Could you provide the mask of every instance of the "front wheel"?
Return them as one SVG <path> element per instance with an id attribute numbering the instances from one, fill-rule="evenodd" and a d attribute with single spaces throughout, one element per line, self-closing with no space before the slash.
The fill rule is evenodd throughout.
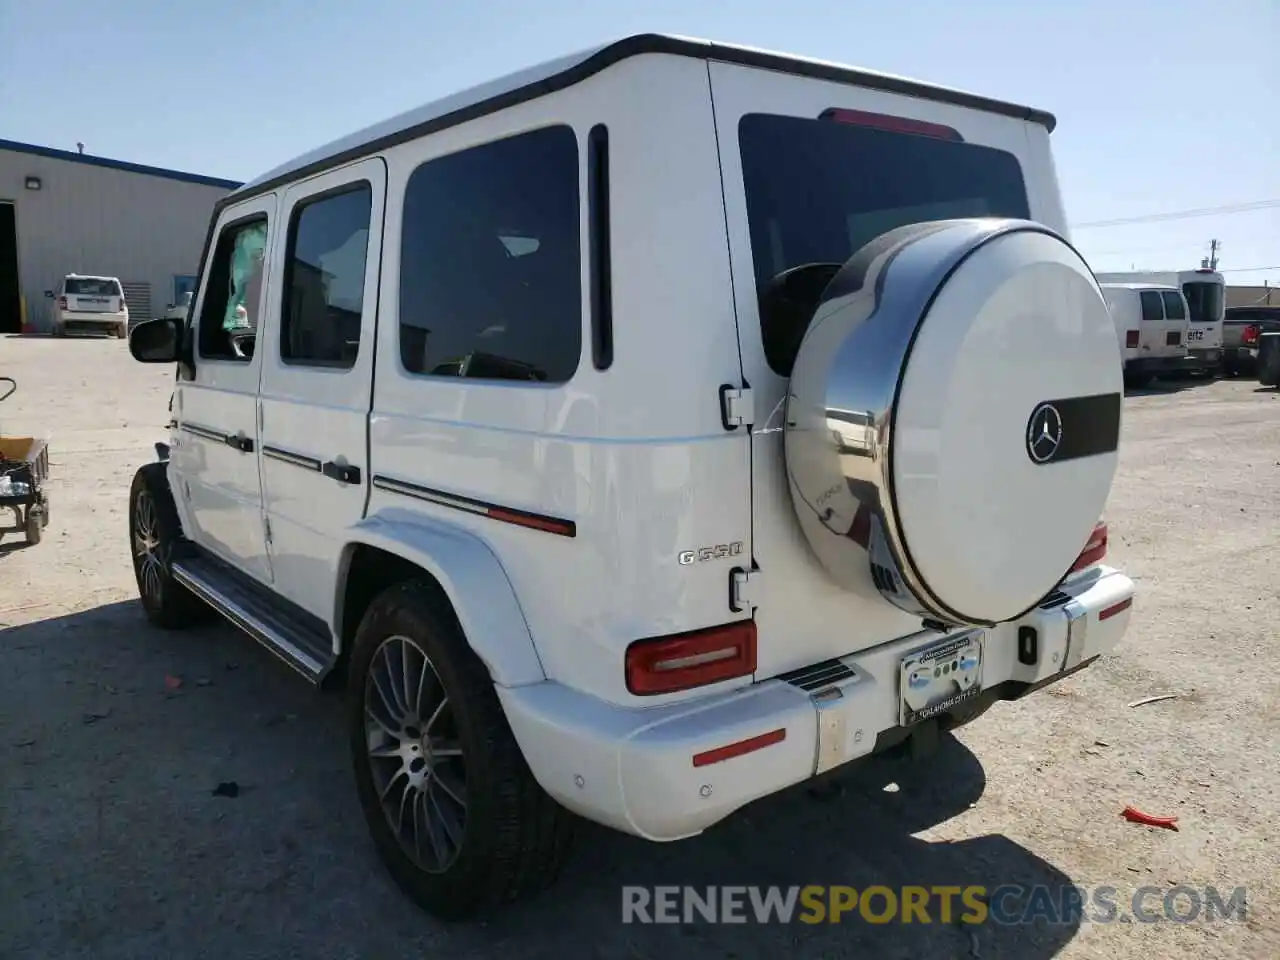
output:
<path id="1" fill-rule="evenodd" d="M 350 665 L 351 699 L 349 730 L 358 794 L 377 852 L 398 885 L 420 906 L 442 919 L 461 919 L 552 885 L 570 847 L 573 817 L 544 792 L 533 777 L 510 730 L 486 668 L 470 648 L 452 613 L 424 582 L 410 582 L 389 588 L 372 602 L 356 634 Z"/>
<path id="2" fill-rule="evenodd" d="M 164 463 L 150 463 L 138 470 L 131 486 L 129 519 L 131 551 L 140 600 L 148 618 L 152 623 L 166 629 L 180 629 L 204 619 L 209 609 L 193 594 L 173 578 L 170 564 L 175 547 L 181 542 L 181 527 L 169 488 Z"/>

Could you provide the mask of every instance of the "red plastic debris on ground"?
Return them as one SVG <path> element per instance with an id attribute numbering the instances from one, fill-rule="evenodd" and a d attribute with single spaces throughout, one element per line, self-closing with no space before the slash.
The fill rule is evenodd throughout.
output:
<path id="1" fill-rule="evenodd" d="M 1177 817 L 1161 817 L 1148 814 L 1130 805 L 1124 808 L 1122 814 L 1127 821 L 1178 831 Z"/>

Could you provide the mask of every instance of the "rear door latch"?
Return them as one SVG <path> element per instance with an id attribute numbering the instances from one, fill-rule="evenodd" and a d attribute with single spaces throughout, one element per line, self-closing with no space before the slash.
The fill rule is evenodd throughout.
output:
<path id="1" fill-rule="evenodd" d="M 727 431 L 732 431 L 741 426 L 751 426 L 754 421 L 753 393 L 751 388 L 746 386 L 739 388 L 724 383 L 720 388 L 722 424 Z"/>

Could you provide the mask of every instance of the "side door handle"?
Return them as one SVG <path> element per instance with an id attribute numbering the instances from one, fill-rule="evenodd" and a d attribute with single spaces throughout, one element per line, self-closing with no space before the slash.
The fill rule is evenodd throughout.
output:
<path id="1" fill-rule="evenodd" d="M 346 464 L 339 464 L 333 461 L 327 461 L 322 464 L 321 471 L 325 476 L 346 484 L 359 484 L 361 480 L 361 471 L 359 467 Z"/>
<path id="2" fill-rule="evenodd" d="M 241 435 L 228 435 L 225 439 L 226 444 L 241 452 L 248 453 L 253 452 L 254 448 L 254 439 Z"/>

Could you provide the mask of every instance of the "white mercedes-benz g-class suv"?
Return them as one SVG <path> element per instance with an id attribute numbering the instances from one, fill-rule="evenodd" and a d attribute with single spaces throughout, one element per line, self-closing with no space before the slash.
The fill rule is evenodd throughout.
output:
<path id="1" fill-rule="evenodd" d="M 357 789 L 377 850 L 400 885 L 435 914 L 455 918 L 548 884 L 563 859 L 575 814 L 654 841 L 694 836 L 750 802 L 1064 678 L 1113 648 L 1128 626 L 1134 583 L 1107 565 L 1102 513 L 1117 465 L 1123 387 L 1119 346 L 1099 285 L 1068 239 L 1049 146 L 1053 117 L 1037 110 L 838 65 L 688 39 L 646 34 L 557 61 L 425 106 L 299 158 L 228 195 L 215 210 L 190 319 L 143 322 L 129 340 L 138 361 L 177 363 L 170 438 L 131 489 L 131 545 L 143 607 L 157 625 L 180 628 L 214 609 L 313 682 L 342 677 L 350 696 L 349 731 Z"/>

